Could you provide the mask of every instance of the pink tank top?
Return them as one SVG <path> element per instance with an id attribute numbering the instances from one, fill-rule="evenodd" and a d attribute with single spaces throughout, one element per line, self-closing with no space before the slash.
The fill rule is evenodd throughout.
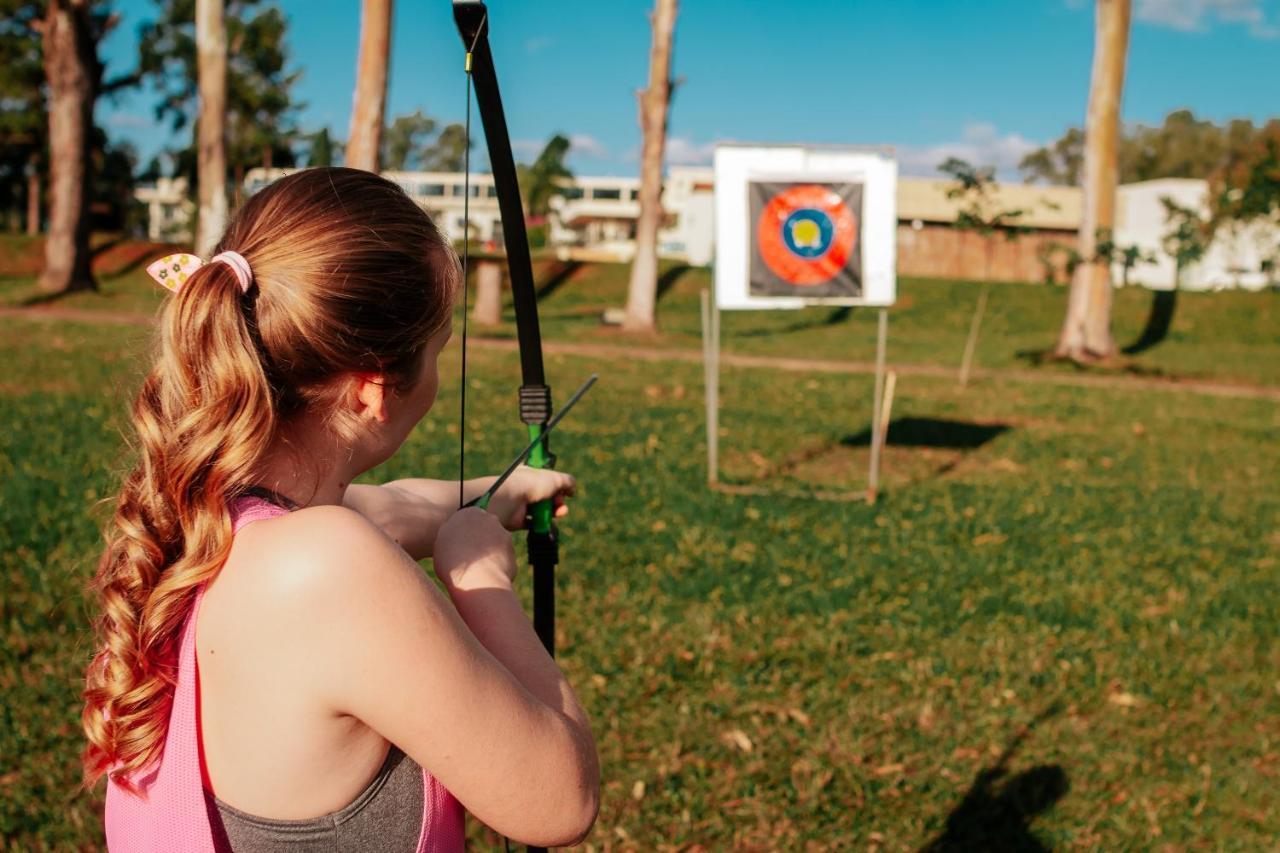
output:
<path id="1" fill-rule="evenodd" d="M 189 853 L 220 853 L 212 830 L 205 795 L 198 711 L 199 682 L 196 658 L 196 622 L 204 591 L 203 585 L 198 590 L 184 626 L 179 652 L 179 674 L 161 761 L 132 778 L 144 795 L 138 798 L 109 779 L 106 795 L 105 828 L 108 849 L 114 853 L 157 853 L 179 850 Z M 463 809 L 460 804 L 426 769 L 422 770 L 424 791 L 421 829 L 416 848 L 417 853 L 450 853 L 464 849 Z M 252 521 L 283 515 L 288 511 L 258 497 L 243 497 L 232 503 L 233 530 L 237 532 Z"/>

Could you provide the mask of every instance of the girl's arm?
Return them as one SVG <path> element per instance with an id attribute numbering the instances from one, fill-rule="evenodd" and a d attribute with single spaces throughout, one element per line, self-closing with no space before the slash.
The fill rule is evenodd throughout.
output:
<path id="1" fill-rule="evenodd" d="M 391 481 L 382 485 L 353 484 L 347 488 L 342 505 L 358 512 L 374 523 L 390 538 L 398 544 L 416 561 L 433 556 L 436 537 L 441 526 L 458 508 L 458 481 L 411 478 Z M 468 479 L 463 486 L 465 501 L 470 501 L 484 492 L 493 483 L 494 477 Z"/>
<path id="2" fill-rule="evenodd" d="M 305 543 L 280 570 L 279 625 L 281 635 L 305 650 L 302 677 L 323 707 L 360 719 L 422 764 L 476 817 L 499 832 L 528 844 L 556 846 L 578 843 L 590 830 L 599 805 L 599 765 L 587 716 L 558 666 L 544 651 L 510 587 L 516 563 L 510 537 L 493 516 L 473 509 L 457 514 L 442 534 L 437 570 L 457 605 L 457 610 L 406 556 L 364 519 L 340 507 L 319 507 L 298 514 L 293 542 Z"/>
<path id="3" fill-rule="evenodd" d="M 458 481 L 406 478 L 379 485 L 352 485 L 347 488 L 343 504 L 369 519 L 416 560 L 433 557 L 438 532 L 445 520 L 459 509 Z M 503 485 L 490 502 L 490 510 L 509 531 L 523 528 L 528 503 L 550 499 L 556 502 L 556 516 L 561 517 L 568 512 L 565 501 L 576 489 L 576 479 L 565 473 L 522 466 Z M 464 481 L 464 504 L 484 493 L 494 483 L 495 477 L 481 477 Z"/>

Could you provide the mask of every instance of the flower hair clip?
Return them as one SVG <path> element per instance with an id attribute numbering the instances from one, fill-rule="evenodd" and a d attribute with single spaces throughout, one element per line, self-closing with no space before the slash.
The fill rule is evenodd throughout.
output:
<path id="1" fill-rule="evenodd" d="M 207 263 L 193 254 L 177 253 L 168 255 L 149 265 L 145 270 L 160 285 L 174 292 L 178 291 L 195 271 Z M 224 263 L 230 266 L 242 291 L 247 292 L 253 281 L 252 270 L 247 260 L 237 252 L 225 251 L 211 258 L 208 263 Z"/>

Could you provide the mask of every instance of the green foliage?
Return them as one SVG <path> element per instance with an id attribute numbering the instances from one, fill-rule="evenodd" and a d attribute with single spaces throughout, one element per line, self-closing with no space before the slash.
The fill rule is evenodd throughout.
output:
<path id="1" fill-rule="evenodd" d="M 1273 120 L 1251 137 L 1247 143 L 1236 147 L 1229 158 L 1211 177 L 1211 204 L 1214 222 L 1250 222 L 1264 219 L 1280 226 L 1280 120 Z"/>
<path id="2" fill-rule="evenodd" d="M 428 143 L 428 139 L 435 129 L 436 121 L 419 109 L 413 113 L 396 117 L 383 135 L 383 150 L 382 159 L 384 168 L 394 171 L 420 168 Z"/>
<path id="3" fill-rule="evenodd" d="M 26 212 L 29 174 L 35 173 L 39 186 L 44 186 L 48 168 L 48 125 L 42 39 L 37 28 L 47 11 L 47 3 L 30 0 L 0 0 L 0 209 L 15 224 Z M 119 228 L 126 204 L 122 192 L 122 174 L 127 184 L 134 157 L 127 146 L 111 144 L 102 128 L 93 127 L 88 141 L 94 175 L 93 200 L 108 203 L 111 213 L 107 225 Z M 87 18 L 94 47 L 114 29 L 118 20 L 111 2 L 100 2 L 92 8 Z M 94 55 L 91 69 L 95 95 L 114 93 L 137 83 L 132 74 L 104 80 L 105 67 Z"/>
<path id="4" fill-rule="evenodd" d="M 307 165 L 311 167 L 327 167 L 333 165 L 335 145 L 331 139 L 328 128 L 324 127 L 308 138 L 309 146 Z"/>
<path id="5" fill-rule="evenodd" d="M 570 141 L 564 135 L 556 134 L 547 143 L 532 165 L 518 167 L 517 172 L 527 215 L 535 217 L 544 216 L 548 212 L 550 199 L 561 192 L 563 183 L 571 179 L 573 175 L 564 162 L 571 146 Z"/>
<path id="6" fill-rule="evenodd" d="M 1163 245 L 1167 253 L 1175 259 L 1175 287 L 1179 285 L 1181 273 L 1185 268 L 1201 259 L 1207 251 L 1212 241 L 1214 228 L 1212 221 L 1204 218 L 1196 211 L 1178 204 L 1173 198 L 1166 196 L 1160 199 L 1166 213 L 1166 221 L 1169 229 L 1163 237 Z"/>
<path id="7" fill-rule="evenodd" d="M 966 231 L 972 231 L 985 237 L 1000 232 L 1012 240 L 1021 233 L 1016 221 L 1027 213 L 1023 209 L 1000 209 L 995 193 L 995 167 L 977 167 L 959 158 L 951 157 L 938 166 L 939 171 L 950 176 L 955 183 L 946 190 L 947 198 L 964 202 L 958 213 L 952 227 Z"/>
<path id="8" fill-rule="evenodd" d="M 26 177 L 28 169 L 44 169 L 47 120 L 44 105 L 44 77 L 40 36 L 32 24 L 40 19 L 44 4 L 27 0 L 0 0 L 0 210 L 17 212 L 26 206 Z"/>
<path id="9" fill-rule="evenodd" d="M 1050 184 L 1077 185 L 1081 183 L 1083 164 L 1084 133 L 1080 128 L 1070 127 L 1063 136 L 1050 145 L 1035 150 L 1025 155 L 1018 165 L 1026 180 L 1032 182 L 1039 180 Z"/>
<path id="10" fill-rule="evenodd" d="M 292 145 L 297 136 L 296 113 L 302 106 L 291 93 L 302 72 L 285 70 L 290 60 L 286 43 L 287 19 L 278 7 L 255 0 L 225 0 L 228 63 L 226 128 L 228 167 L 234 175 L 256 166 L 287 166 L 293 164 Z M 175 131 L 194 124 L 197 117 L 197 60 L 194 18 L 195 0 L 166 0 L 160 4 L 159 16 L 140 28 L 138 77 L 148 80 L 158 93 L 156 119 L 167 119 Z M 196 184 L 194 134 L 190 145 L 172 153 L 178 163 L 177 173 L 187 175 L 193 188 Z"/>
<path id="11" fill-rule="evenodd" d="M 1169 112 L 1161 126 L 1130 125 L 1122 130 L 1119 148 L 1120 182 L 1130 183 L 1168 177 L 1208 178 L 1223 164 L 1251 146 L 1257 131 L 1249 120 L 1233 120 L 1221 126 L 1210 121 L 1197 119 L 1189 109 Z M 1079 185 L 1082 180 L 1084 132 L 1072 126 L 1057 142 L 1028 153 L 1018 165 L 1027 181 L 1041 181 L 1052 184 Z"/>
<path id="12" fill-rule="evenodd" d="M 429 145 L 424 154 L 422 168 L 428 171 L 459 172 L 464 170 L 466 152 L 474 143 L 467 138 L 464 126 L 458 123 L 450 123 L 441 130 L 434 141 Z"/>

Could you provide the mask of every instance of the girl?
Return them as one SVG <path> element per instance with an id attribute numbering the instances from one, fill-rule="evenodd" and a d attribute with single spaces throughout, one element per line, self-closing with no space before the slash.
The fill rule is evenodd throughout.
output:
<path id="1" fill-rule="evenodd" d="M 416 851 L 461 849 L 463 808 L 497 831 L 532 845 L 574 844 L 588 833 L 598 808 L 598 762 L 588 720 L 570 685 L 541 646 L 511 589 L 516 565 L 509 530 L 521 526 L 528 502 L 551 498 L 563 516 L 573 477 L 522 468 L 484 510 L 457 510 L 457 483 L 405 480 L 378 486 L 351 486 L 352 478 L 389 458 L 436 400 L 438 356 L 447 341 L 460 274 L 452 249 L 422 210 L 394 185 L 367 171 L 314 168 L 279 180 L 251 198 L 235 218 L 210 263 L 169 258 L 154 274 L 176 291 L 161 318 L 158 357 L 132 409 L 139 461 L 124 483 L 97 576 L 99 649 L 87 672 L 84 769 L 88 785 L 107 773 L 106 835 L 112 851 L 309 850 Z M 428 555 L 449 599 L 424 577 L 415 560 Z M 484 477 L 464 484 L 469 500 L 493 482 Z"/>

